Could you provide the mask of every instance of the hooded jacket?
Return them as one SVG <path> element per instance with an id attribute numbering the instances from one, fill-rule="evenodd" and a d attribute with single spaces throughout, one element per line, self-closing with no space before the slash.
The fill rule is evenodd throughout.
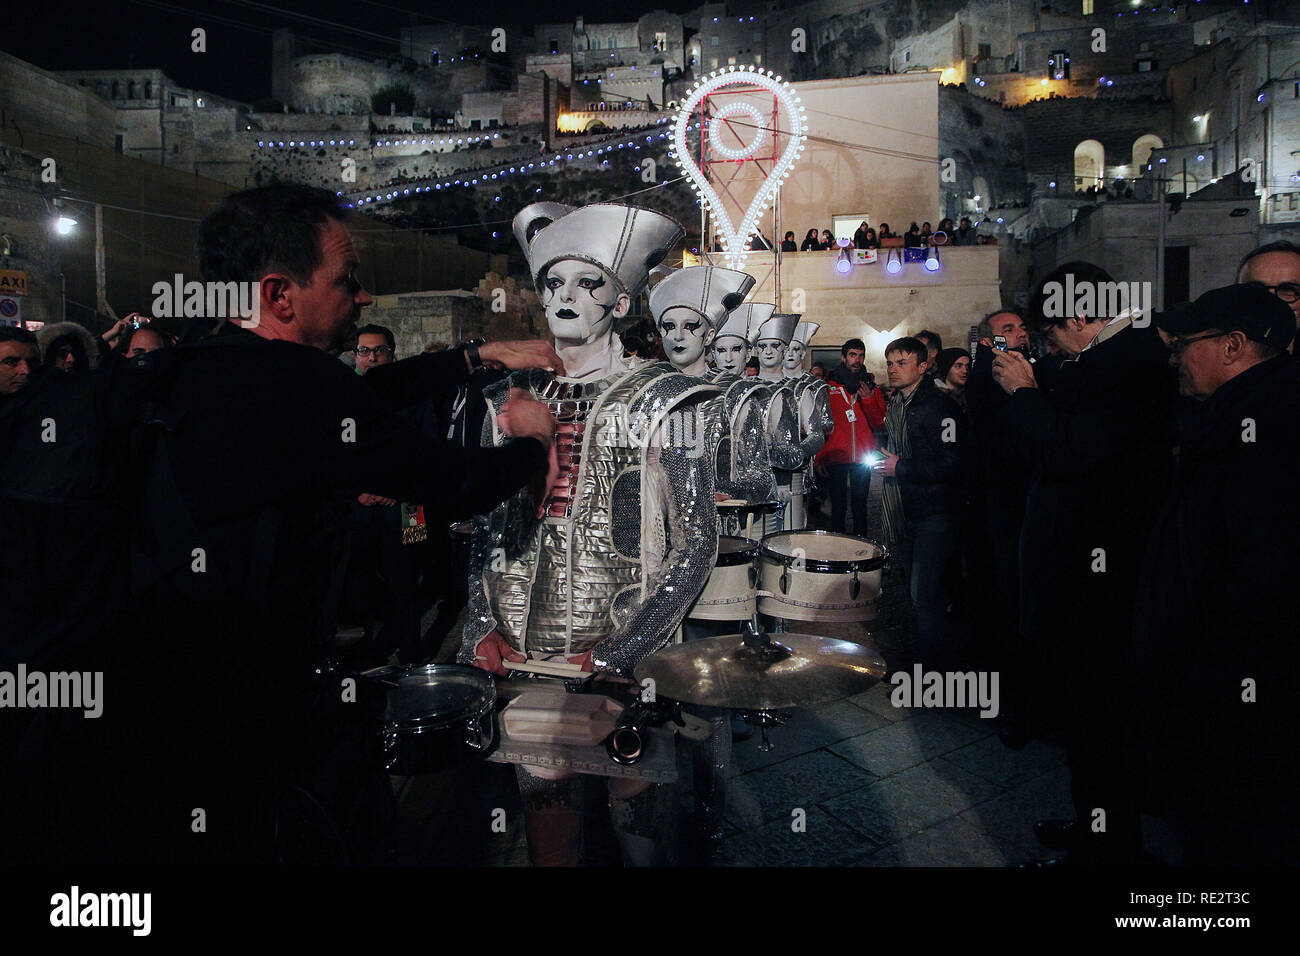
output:
<path id="1" fill-rule="evenodd" d="M 70 321 L 65 321 L 46 325 L 37 332 L 37 342 L 42 361 L 45 362 L 47 350 L 55 340 L 66 335 L 75 335 L 81 342 L 85 350 L 90 369 L 97 368 L 100 354 L 99 340 L 94 334 L 78 323 Z"/>

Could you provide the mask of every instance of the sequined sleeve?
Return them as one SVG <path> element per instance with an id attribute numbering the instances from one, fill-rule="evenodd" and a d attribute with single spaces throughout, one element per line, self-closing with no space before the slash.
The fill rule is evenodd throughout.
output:
<path id="1" fill-rule="evenodd" d="M 705 585 L 715 561 L 718 537 L 718 519 L 714 496 L 713 466 L 708 454 L 684 444 L 665 445 L 658 442 L 647 451 L 646 466 L 648 472 L 643 507 L 654 532 L 642 536 L 642 558 L 654 564 L 646 579 L 642 599 L 627 619 L 593 649 L 592 664 L 600 671 L 631 679 L 635 664 L 666 645 Z M 651 552 L 663 550 L 661 558 Z"/>

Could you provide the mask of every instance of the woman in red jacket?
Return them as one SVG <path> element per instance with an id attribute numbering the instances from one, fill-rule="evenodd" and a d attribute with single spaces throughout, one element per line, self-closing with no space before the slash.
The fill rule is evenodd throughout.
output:
<path id="1" fill-rule="evenodd" d="M 852 511 L 852 533 L 860 537 L 868 537 L 867 504 L 876 446 L 873 430 L 883 428 L 887 403 L 881 389 L 875 385 L 874 377 L 863 369 L 865 346 L 861 339 L 849 339 L 842 348 L 842 363 L 829 374 L 829 397 L 834 426 L 823 449 L 817 456 L 817 470 L 827 477 L 831 502 L 831 525 L 834 532 L 847 532 L 847 507 Z"/>

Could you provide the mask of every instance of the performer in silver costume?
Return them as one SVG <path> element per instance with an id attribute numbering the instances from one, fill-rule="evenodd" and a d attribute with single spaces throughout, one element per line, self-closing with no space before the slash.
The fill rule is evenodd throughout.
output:
<path id="1" fill-rule="evenodd" d="M 522 388 L 552 407 L 557 419 L 556 454 L 558 473 L 541 492 L 525 490 L 475 523 L 468 610 L 460 659 L 502 674 L 501 659 L 564 659 L 603 674 L 631 679 L 635 664 L 667 643 L 708 579 L 716 552 L 718 531 L 713 482 L 698 405 L 717 392 L 711 385 L 660 365 L 624 360 L 622 344 L 612 328 L 683 231 L 676 221 L 647 210 L 609 203 L 576 208 L 543 202 L 523 209 L 513 221 L 567 374 L 562 378 L 544 370 L 516 373 L 486 390 L 485 445 L 508 441 L 498 422 L 511 388 Z M 519 767 L 531 856 L 535 862 L 577 863 L 581 819 L 581 778 L 552 772 L 545 775 Z M 611 811 L 626 860 L 662 863 L 672 801 L 663 788 L 635 780 L 610 780 Z"/>
<path id="2" fill-rule="evenodd" d="M 771 406 L 771 395 L 768 385 L 756 377 L 743 374 L 749 351 L 749 330 L 751 320 L 767 319 L 774 307 L 766 304 L 746 304 L 736 308 L 721 324 L 713 341 L 712 356 L 716 370 L 706 377 L 723 390 L 722 406 L 727 427 L 721 429 L 715 455 L 717 491 L 736 499 L 759 502 L 776 500 L 776 487 L 769 447 L 768 411 Z"/>
<path id="3" fill-rule="evenodd" d="M 801 442 L 798 409 L 793 388 L 784 376 L 783 361 L 800 316 L 774 312 L 752 331 L 752 340 L 759 363 L 757 378 L 769 385 L 772 396 L 768 411 L 770 453 L 777 486 L 778 499 L 786 504 L 785 512 L 790 511 L 792 473 L 805 465 L 807 460 Z M 789 513 L 774 515 L 769 522 L 769 531 L 777 531 L 792 527 Z"/>
<path id="4" fill-rule="evenodd" d="M 751 399 L 766 388 L 753 379 L 709 370 L 705 355 L 717 332 L 754 285 L 754 278 L 744 273 L 719 267 L 700 266 L 681 269 L 659 282 L 650 293 L 649 305 L 671 366 L 683 373 L 716 382 L 727 391 L 705 402 L 702 408 L 711 459 L 717 468 L 715 485 L 719 501 L 727 497 L 768 499 L 773 481 L 771 468 L 734 467 L 732 449 L 741 449 L 737 458 L 748 463 L 767 461 L 766 434 L 762 404 Z M 725 785 L 731 762 L 732 727 L 726 710 L 692 706 L 690 710 L 711 723 L 711 736 L 693 749 L 693 784 L 697 831 L 713 841 L 720 840 L 725 809 Z M 688 620 L 682 627 L 686 638 L 710 635 L 718 631 Z M 736 626 L 724 621 L 723 632 Z"/>
<path id="5" fill-rule="evenodd" d="M 813 458 L 823 448 L 834 423 L 830 409 L 828 384 L 803 370 L 803 362 L 808 344 L 820 327 L 818 323 L 801 321 L 797 324 L 783 362 L 783 370 L 786 380 L 793 388 L 799 416 L 801 447 L 805 456 L 805 464 L 791 475 L 791 503 L 786 525 L 786 529 L 797 530 L 807 527 L 806 502 L 813 485 Z"/>

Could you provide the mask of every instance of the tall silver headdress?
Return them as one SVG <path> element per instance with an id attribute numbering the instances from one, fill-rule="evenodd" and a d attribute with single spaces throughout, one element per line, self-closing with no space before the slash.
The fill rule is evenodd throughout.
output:
<path id="1" fill-rule="evenodd" d="M 773 313 L 766 321 L 758 325 L 751 336 L 751 344 L 756 344 L 759 340 L 770 339 L 778 339 L 788 346 L 791 340 L 795 328 L 800 318 L 800 314 L 789 314 Z"/>
<path id="2" fill-rule="evenodd" d="M 741 337 L 752 343 L 751 330 L 755 330 L 775 312 L 775 305 L 768 303 L 747 303 L 739 306 L 728 316 L 718 331 L 715 339 L 730 336 Z"/>
<path id="3" fill-rule="evenodd" d="M 820 328 L 820 323 L 799 321 L 795 329 L 791 341 L 798 341 L 806 348 L 812 338 Z"/>
<path id="4" fill-rule="evenodd" d="M 735 270 L 710 266 L 693 266 L 678 270 L 661 281 L 649 293 L 649 306 L 656 324 L 666 310 L 674 307 L 687 308 L 702 316 L 712 329 L 717 329 L 731 311 L 741 304 L 756 281 L 752 276 Z"/>
<path id="5" fill-rule="evenodd" d="M 659 213 L 631 206 L 601 203 L 580 207 L 570 207 L 558 203 L 544 202 L 530 205 L 515 216 L 513 227 L 516 237 L 525 251 L 534 285 L 540 293 L 542 278 L 549 266 L 562 259 L 576 259 L 597 265 L 613 277 L 622 291 L 630 295 L 637 295 L 647 282 L 649 271 L 661 262 L 675 243 L 684 235 L 684 228 L 676 221 Z"/>

